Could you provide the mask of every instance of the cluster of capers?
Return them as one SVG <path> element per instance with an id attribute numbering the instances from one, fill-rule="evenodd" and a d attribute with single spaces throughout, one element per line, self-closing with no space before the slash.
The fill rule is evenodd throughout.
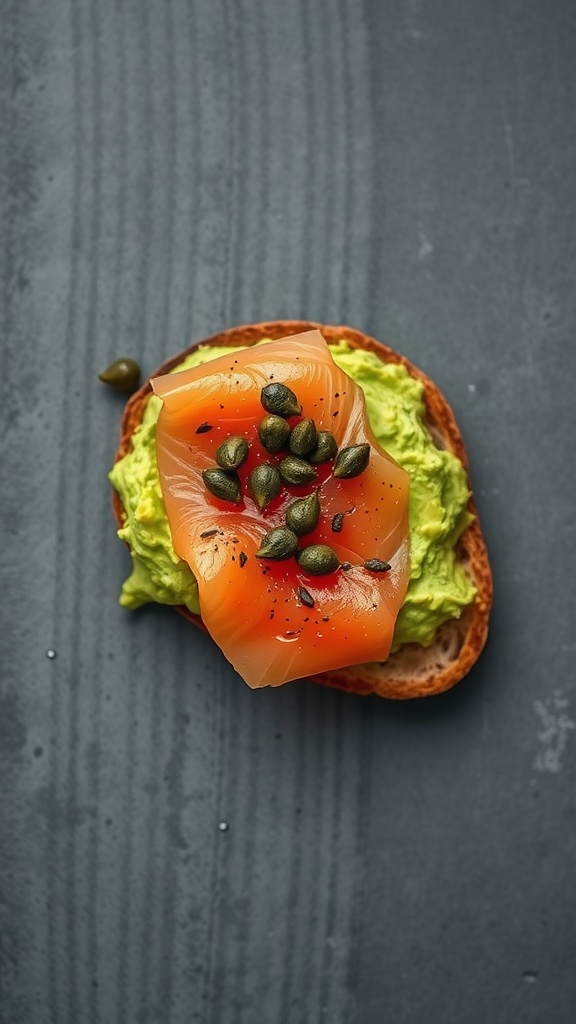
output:
<path id="1" fill-rule="evenodd" d="M 317 477 L 317 465 L 334 459 L 333 477 L 346 479 L 358 476 L 367 468 L 370 455 L 370 444 L 362 443 L 338 450 L 336 439 L 330 431 L 318 431 L 312 418 L 302 418 L 292 429 L 287 421 L 288 417 L 301 415 L 301 406 L 293 390 L 280 383 L 272 383 L 261 389 L 261 403 L 267 414 L 258 425 L 258 438 L 267 452 L 277 454 L 287 447 L 289 452 L 276 465 L 270 462 L 260 463 L 250 473 L 247 481 L 250 492 L 260 509 L 264 509 L 281 491 L 283 484 L 296 486 L 312 483 Z M 313 531 L 318 523 L 321 510 L 317 489 L 305 497 L 294 499 L 285 510 L 285 526 L 272 529 L 263 538 L 255 557 L 270 560 L 282 560 L 295 556 L 301 568 L 312 575 L 322 575 L 335 571 L 340 565 L 338 554 L 327 544 L 313 544 L 299 549 L 299 538 Z M 234 436 L 226 439 L 215 452 L 216 467 L 205 470 L 202 475 L 207 489 L 221 500 L 238 503 L 242 498 L 241 484 L 237 470 L 248 457 L 249 443 L 245 438 Z"/>

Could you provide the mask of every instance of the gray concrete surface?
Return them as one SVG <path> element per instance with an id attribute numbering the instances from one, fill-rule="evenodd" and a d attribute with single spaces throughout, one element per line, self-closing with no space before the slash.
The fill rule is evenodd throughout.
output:
<path id="1" fill-rule="evenodd" d="M 499 1024 L 572 1024 L 575 1001 L 575 490 L 573 454 L 575 332 L 576 9 L 568 0 L 482 2 L 213 0 L 4 0 L 0 5 L 0 196 L 2 528 L 0 786 L 2 1024 Z M 116 605 L 128 558 L 114 535 L 106 476 L 115 447 L 122 402 L 98 383 L 97 372 L 121 351 L 137 358 L 147 373 L 186 342 L 235 323 L 272 317 L 303 317 L 354 324 L 397 346 L 439 382 L 454 407 L 468 443 L 479 506 L 493 561 L 496 597 L 490 646 L 467 682 L 443 697 L 406 706 L 358 699 L 303 683 L 253 695 L 209 642 L 162 608 L 131 616 Z"/>

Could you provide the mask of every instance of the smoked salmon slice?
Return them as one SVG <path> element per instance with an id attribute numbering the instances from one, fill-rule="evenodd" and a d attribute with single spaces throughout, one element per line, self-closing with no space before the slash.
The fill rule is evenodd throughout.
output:
<path id="1" fill-rule="evenodd" d="M 156 447 L 160 479 L 175 552 L 188 563 L 198 582 L 201 615 L 204 625 L 230 662 L 250 687 L 274 686 L 298 678 L 369 661 L 385 661 L 390 651 L 396 618 L 404 599 L 409 577 L 408 511 L 409 477 L 377 444 L 368 422 L 361 388 L 336 366 L 321 332 L 316 330 L 233 352 L 192 368 L 154 379 L 151 386 L 163 403 L 157 426 Z M 248 480 L 255 467 L 263 463 L 276 465 L 289 454 L 286 449 L 271 455 L 259 441 L 258 426 L 265 415 L 261 390 L 273 382 L 291 388 L 301 406 L 301 414 L 286 417 L 291 429 L 303 419 L 312 419 L 318 431 L 331 431 L 340 451 L 364 443 L 370 446 L 369 464 L 359 475 L 345 479 L 334 475 L 334 459 L 316 465 L 317 478 L 305 484 L 283 483 L 280 492 L 261 510 L 251 493 Z M 298 538 L 299 549 L 315 544 L 329 545 L 338 556 L 338 567 L 319 576 L 304 570 L 294 556 L 279 559 L 256 557 L 264 537 L 273 529 L 286 527 L 286 507 L 297 498 L 309 495 L 317 490 L 321 513 L 314 529 Z M 216 467 L 216 449 L 230 437 L 243 437 L 249 445 L 247 458 L 237 470 L 241 494 L 239 501 L 222 500 L 208 489 L 202 472 Z"/>

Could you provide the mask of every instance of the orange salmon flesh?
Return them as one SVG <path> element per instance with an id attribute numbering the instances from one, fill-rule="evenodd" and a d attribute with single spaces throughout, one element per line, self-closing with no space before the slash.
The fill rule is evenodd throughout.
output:
<path id="1" fill-rule="evenodd" d="M 153 391 L 163 402 L 157 426 L 156 448 L 161 485 L 176 554 L 188 563 L 197 580 L 202 621 L 238 674 L 252 687 L 275 686 L 294 679 L 364 662 L 385 661 L 390 651 L 397 614 L 403 602 L 409 578 L 408 510 L 409 476 L 378 445 L 368 423 L 362 389 L 335 365 L 322 334 L 316 330 L 221 356 L 205 364 L 152 380 Z M 261 511 L 248 489 L 247 479 L 254 467 L 263 462 L 278 464 L 289 452 L 268 453 L 259 441 L 257 427 L 266 414 L 261 402 L 261 390 L 272 382 L 285 384 L 296 394 L 302 415 L 287 418 L 291 428 L 303 418 L 312 418 L 318 430 L 331 430 L 340 449 L 367 442 L 371 448 L 368 467 L 358 476 L 345 480 L 332 476 L 333 461 L 317 464 L 317 480 L 305 485 L 284 484 L 278 495 Z M 299 549 L 311 544 L 327 544 L 336 551 L 341 566 L 329 573 L 315 577 L 302 569 L 294 557 L 278 560 L 256 558 L 264 534 L 285 524 L 286 506 L 318 489 L 321 513 L 315 530 L 299 538 Z M 208 491 L 201 471 L 216 467 L 215 451 L 230 436 L 243 436 L 249 443 L 249 456 L 238 470 L 243 498 L 236 504 L 221 500 Z M 388 572 L 372 572 L 363 563 L 376 558 L 390 564 Z M 343 513 L 341 532 L 333 532 L 333 517 Z"/>

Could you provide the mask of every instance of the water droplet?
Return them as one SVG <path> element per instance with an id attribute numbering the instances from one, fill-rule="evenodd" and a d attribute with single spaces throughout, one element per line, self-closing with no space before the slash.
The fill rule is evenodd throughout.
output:
<path id="1" fill-rule="evenodd" d="M 54 660 L 56 657 L 56 651 L 51 648 L 46 651 L 46 657 L 51 660 Z"/>
<path id="2" fill-rule="evenodd" d="M 468 391 L 471 393 L 475 393 L 476 391 L 476 386 L 474 383 L 470 383 L 468 386 Z"/>
<path id="3" fill-rule="evenodd" d="M 523 978 L 525 982 L 530 983 L 535 983 L 538 977 L 538 972 L 533 970 L 525 970 L 523 973 Z"/>
<path id="4" fill-rule="evenodd" d="M 229 828 L 228 822 L 222 821 L 218 823 L 218 829 L 223 832 L 227 831 Z"/>

